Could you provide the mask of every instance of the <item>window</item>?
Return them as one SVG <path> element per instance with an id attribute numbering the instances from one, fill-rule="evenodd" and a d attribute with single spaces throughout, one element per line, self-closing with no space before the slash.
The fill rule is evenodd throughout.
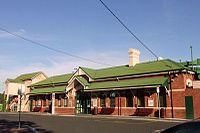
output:
<path id="1" fill-rule="evenodd" d="M 164 89 L 160 89 L 159 97 L 160 103 L 160 107 L 166 107 L 166 90 Z"/>
<path id="2" fill-rule="evenodd" d="M 37 100 L 36 102 L 36 106 L 41 106 L 41 100 Z"/>
<path id="3" fill-rule="evenodd" d="M 167 97 L 163 96 L 158 97 L 160 98 L 160 107 L 166 107 L 166 98 Z"/>
<path id="4" fill-rule="evenodd" d="M 48 100 L 48 106 L 51 107 L 52 105 L 52 100 Z"/>
<path id="5" fill-rule="evenodd" d="M 58 107 L 61 107 L 61 96 L 59 96 L 58 99 Z"/>
<path id="6" fill-rule="evenodd" d="M 127 95 L 126 98 L 126 107 L 133 107 L 133 96 L 131 95 Z"/>
<path id="7" fill-rule="evenodd" d="M 42 106 L 45 107 L 46 107 L 46 97 L 44 97 L 46 96 L 42 97 Z"/>
<path id="8" fill-rule="evenodd" d="M 100 100 L 100 106 L 102 107 L 106 107 L 106 98 L 105 97 L 101 97 Z"/>
<path id="9" fill-rule="evenodd" d="M 17 112 L 17 105 L 14 105 L 14 112 Z"/>
<path id="10" fill-rule="evenodd" d="M 61 99 L 58 99 L 58 107 L 61 107 Z"/>
<path id="11" fill-rule="evenodd" d="M 111 97 L 110 100 L 110 107 L 115 107 L 115 97 Z"/>
<path id="12" fill-rule="evenodd" d="M 145 105 L 144 96 L 138 96 L 137 99 L 137 103 L 138 107 L 144 107 Z"/>
<path id="13" fill-rule="evenodd" d="M 66 97 L 64 100 L 64 107 L 68 107 L 67 106 L 68 99 Z"/>
<path id="14" fill-rule="evenodd" d="M 43 107 L 46 107 L 46 99 L 43 99 Z"/>

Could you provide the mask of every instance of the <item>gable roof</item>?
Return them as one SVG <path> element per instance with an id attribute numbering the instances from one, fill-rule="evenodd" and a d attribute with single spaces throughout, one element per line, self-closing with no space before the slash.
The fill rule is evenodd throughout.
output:
<path id="1" fill-rule="evenodd" d="M 37 75 L 43 72 L 32 72 L 34 73 L 21 74 L 21 75 L 14 79 L 7 79 L 7 81 L 14 83 L 22 83 L 26 80 L 29 80 L 33 78 Z"/>
<path id="2" fill-rule="evenodd" d="M 169 59 L 167 59 L 165 60 L 153 61 L 149 62 L 139 63 L 132 67 L 130 67 L 127 65 L 120 66 L 108 68 L 100 69 L 95 70 L 95 69 L 80 67 L 82 70 L 94 79 L 110 78 L 113 77 L 129 76 L 133 75 L 148 74 L 152 73 L 163 72 L 177 70 L 189 69 L 189 68 L 184 66 L 181 64 L 176 62 Z"/>
<path id="3" fill-rule="evenodd" d="M 50 77 L 46 79 L 36 83 L 30 86 L 37 86 L 46 85 L 50 85 L 50 86 L 54 84 L 63 83 L 67 83 L 72 76 L 74 74 L 61 74 L 63 75 L 58 75 Z"/>

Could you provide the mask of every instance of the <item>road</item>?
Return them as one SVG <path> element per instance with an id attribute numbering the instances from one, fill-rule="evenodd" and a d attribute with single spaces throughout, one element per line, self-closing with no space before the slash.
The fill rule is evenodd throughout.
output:
<path id="1" fill-rule="evenodd" d="M 112 118 L 102 117 L 80 116 L 70 116 L 48 115 L 42 115 L 30 114 L 26 113 L 21 115 L 22 125 L 27 125 L 33 127 L 34 129 L 40 133 L 150 133 L 155 130 L 170 127 L 170 126 L 178 124 L 178 122 L 166 121 L 147 120 L 129 119 L 122 119 L 111 117 Z M 0 126 L 2 125 L 1 124 L 6 122 L 13 123 L 17 124 L 18 118 L 18 114 L 8 113 L 0 113 Z"/>

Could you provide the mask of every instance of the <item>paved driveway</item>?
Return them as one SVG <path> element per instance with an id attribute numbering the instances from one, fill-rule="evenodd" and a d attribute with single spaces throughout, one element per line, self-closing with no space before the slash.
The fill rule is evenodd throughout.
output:
<path id="1" fill-rule="evenodd" d="M 27 125 L 32 127 L 36 129 L 36 131 L 43 133 L 150 133 L 153 131 L 157 129 L 161 129 L 166 128 L 179 123 L 180 122 L 164 121 L 150 120 L 140 119 L 136 118 L 138 119 L 127 118 L 121 119 L 113 117 L 104 117 L 98 116 L 94 117 L 88 116 L 69 116 L 47 115 L 29 114 L 25 113 L 27 114 L 22 114 L 22 125 Z M 5 113 L 0 113 L 0 123 L 2 122 L 1 121 L 13 123 L 17 124 L 18 119 L 18 115 L 17 114 Z"/>

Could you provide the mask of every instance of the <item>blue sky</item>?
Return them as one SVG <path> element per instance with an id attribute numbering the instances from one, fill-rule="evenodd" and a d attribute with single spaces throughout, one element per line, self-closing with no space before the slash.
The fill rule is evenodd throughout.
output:
<path id="1" fill-rule="evenodd" d="M 22 0 L 15 1 L 11 0 L 1 1 L 0 8 L 0 27 L 30 39 L 67 52 L 76 55 L 105 63 L 116 65 L 120 65 L 127 64 L 128 60 L 127 48 L 137 48 L 141 51 L 140 60 L 143 61 L 155 60 L 155 58 L 130 35 L 115 19 L 103 6 L 98 0 L 62 0 L 58 1 L 48 0 L 36 0 L 32 1 Z M 200 36 L 200 13 L 200 0 L 155 0 L 151 1 L 143 0 L 103 0 L 145 44 L 159 56 L 172 59 L 176 61 L 182 60 L 183 61 L 190 60 L 190 51 L 189 46 L 193 45 L 193 54 L 194 58 L 200 57 Z M 108 67 L 78 59 L 48 50 L 7 34 L 7 33 L 0 31 L 0 44 L 1 48 L 0 57 L 0 93 L 3 89 L 3 82 L 8 78 L 14 78 L 18 75 L 29 72 L 38 71 L 43 71 L 49 76 L 64 73 L 72 72 L 76 67 L 81 66 L 97 68 L 104 67 Z"/>

